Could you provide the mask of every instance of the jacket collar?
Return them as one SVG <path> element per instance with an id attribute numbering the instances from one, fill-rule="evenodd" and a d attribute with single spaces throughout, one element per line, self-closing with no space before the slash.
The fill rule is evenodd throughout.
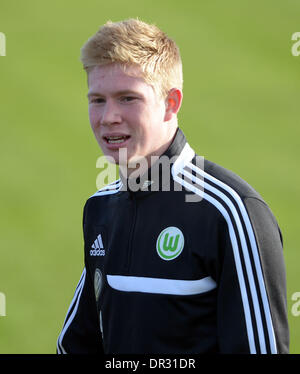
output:
<path id="1" fill-rule="evenodd" d="M 186 139 L 181 129 L 178 128 L 172 142 L 168 148 L 148 170 L 144 174 L 137 178 L 125 178 L 120 174 L 120 178 L 123 184 L 121 191 L 128 191 L 131 196 L 139 197 L 148 195 L 150 193 L 158 191 L 167 191 L 174 190 L 174 182 L 172 176 L 172 167 L 179 157 L 187 143 Z"/>

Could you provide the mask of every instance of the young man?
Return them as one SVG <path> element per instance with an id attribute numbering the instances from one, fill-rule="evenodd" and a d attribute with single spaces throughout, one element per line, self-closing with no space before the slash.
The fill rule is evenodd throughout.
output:
<path id="1" fill-rule="evenodd" d="M 85 266 L 57 343 L 58 353 L 187 353 L 288 353 L 289 342 L 286 303 L 285 273 L 281 233 L 274 217 L 266 204 L 255 190 L 235 174 L 205 159 L 202 168 L 176 122 L 182 99 L 182 69 L 179 51 L 175 43 L 155 26 L 133 19 L 117 23 L 107 23 L 83 46 L 81 59 L 88 76 L 89 117 L 94 134 L 104 154 L 120 166 L 120 179 L 97 192 L 87 200 L 84 210 L 83 223 L 85 246 Z M 170 169 L 162 167 L 162 160 L 169 160 Z M 138 188 L 130 188 L 132 180 Z"/>

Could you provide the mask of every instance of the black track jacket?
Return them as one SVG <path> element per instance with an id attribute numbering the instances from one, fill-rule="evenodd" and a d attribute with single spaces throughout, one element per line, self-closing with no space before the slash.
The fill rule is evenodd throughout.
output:
<path id="1" fill-rule="evenodd" d="M 182 132 L 179 128 L 172 143 L 163 156 L 173 159 L 169 173 L 160 166 L 157 173 L 150 174 L 154 168 L 149 169 L 145 179 L 138 190 L 125 188 L 125 182 L 120 179 L 102 189 L 88 199 L 84 208 L 83 226 L 85 247 L 85 266 L 57 342 L 57 353 L 130 353 L 156 354 L 225 353 L 288 353 L 289 339 L 286 304 L 286 285 L 281 233 L 275 218 L 267 205 L 256 191 L 237 175 L 205 159 L 201 167 L 197 157 L 186 141 Z"/>

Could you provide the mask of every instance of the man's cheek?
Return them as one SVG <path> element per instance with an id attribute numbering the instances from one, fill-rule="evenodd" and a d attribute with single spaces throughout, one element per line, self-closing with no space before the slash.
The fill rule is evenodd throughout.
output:
<path id="1" fill-rule="evenodd" d="M 93 130 L 97 128 L 99 122 L 97 118 L 97 114 L 93 109 L 89 109 L 89 119 L 91 126 Z"/>
<path id="2" fill-rule="evenodd" d="M 89 115 L 89 120 L 92 126 L 94 116 L 93 115 L 93 110 L 89 107 L 88 113 Z"/>

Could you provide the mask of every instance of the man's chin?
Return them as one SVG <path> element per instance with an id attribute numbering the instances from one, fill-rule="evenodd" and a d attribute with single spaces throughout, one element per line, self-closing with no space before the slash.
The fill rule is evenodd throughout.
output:
<path id="1" fill-rule="evenodd" d="M 109 161 L 121 166 L 134 167 L 138 166 L 136 165 L 138 164 L 147 162 L 147 161 L 146 157 L 138 155 L 135 154 L 131 155 L 126 148 L 120 148 L 118 151 L 114 152 L 103 152 L 106 157 Z"/>
<path id="2" fill-rule="evenodd" d="M 122 170 L 128 169 L 129 173 L 132 171 L 139 169 L 142 171 L 142 170 L 146 170 L 149 168 L 148 161 L 147 157 L 141 155 L 129 153 L 127 148 L 120 148 L 116 151 L 112 152 L 104 152 L 107 150 L 103 149 L 102 150 L 108 162 L 118 165 Z"/>
<path id="3" fill-rule="evenodd" d="M 109 162 L 118 165 L 128 166 L 127 165 L 129 161 L 127 152 L 127 148 L 121 148 L 113 152 L 109 150 L 109 152 L 105 147 L 101 147 L 102 151 L 104 155 L 108 161 Z"/>

